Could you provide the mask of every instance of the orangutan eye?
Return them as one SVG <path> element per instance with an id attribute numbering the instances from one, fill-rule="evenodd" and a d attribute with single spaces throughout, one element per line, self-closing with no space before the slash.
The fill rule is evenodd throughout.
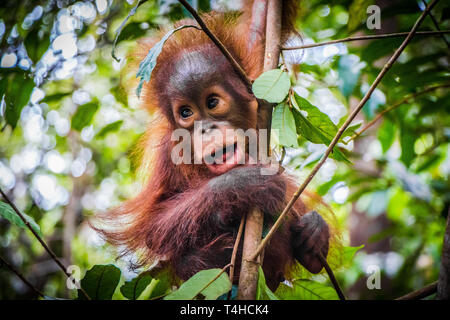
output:
<path id="1" fill-rule="evenodd" d="M 191 109 L 188 107 L 184 106 L 180 108 L 179 111 L 180 116 L 184 119 L 186 119 L 193 115 L 193 113 Z"/>
<path id="2" fill-rule="evenodd" d="M 216 107 L 218 105 L 219 101 L 220 100 L 216 97 L 212 95 L 213 96 L 209 96 L 207 100 L 207 105 L 208 109 L 212 109 Z"/>

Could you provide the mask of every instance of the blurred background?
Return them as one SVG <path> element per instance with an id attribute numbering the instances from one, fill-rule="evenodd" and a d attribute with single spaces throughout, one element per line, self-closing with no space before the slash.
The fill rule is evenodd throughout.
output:
<path id="1" fill-rule="evenodd" d="M 140 190 L 140 180 L 136 173 L 138 164 L 133 154 L 134 145 L 145 130 L 150 116 L 140 108 L 134 89 L 127 86 L 135 77 L 135 71 L 126 72 L 126 55 L 136 44 L 138 38 L 152 35 L 159 27 L 189 15 L 175 0 L 145 1 L 128 21 L 117 39 L 116 55 L 122 61 L 116 62 L 111 55 L 117 30 L 138 1 L 2 0 L 0 12 L 0 186 L 21 210 L 37 222 L 46 241 L 66 265 L 78 265 L 83 273 L 93 265 L 113 263 L 121 268 L 125 279 L 134 276 L 126 260 L 114 260 L 117 251 L 104 243 L 88 225 L 87 220 L 95 214 L 113 207 Z M 386 108 L 399 104 L 362 135 L 340 146 L 346 149 L 352 164 L 329 159 L 310 186 L 331 205 L 344 232 L 345 244 L 353 246 L 364 245 L 350 266 L 335 272 L 349 299 L 392 299 L 437 280 L 445 225 L 450 203 L 449 160 L 450 119 L 449 76 L 449 36 L 436 36 L 416 36 L 380 84 L 356 121 L 365 124 Z M 283 58 L 296 83 L 295 91 L 328 115 L 336 125 L 342 124 L 351 109 L 356 106 L 388 58 L 401 43 L 404 38 L 388 38 L 378 40 L 347 42 L 294 51 L 284 51 Z M 302 1 L 297 25 L 300 35 L 293 35 L 285 47 L 328 41 L 358 35 L 409 31 L 425 6 L 424 1 L 398 0 L 358 0 L 324 1 Z M 30 232 L 13 225 L 0 216 L 0 254 L 48 296 L 74 298 L 74 292 L 66 290 L 66 279 Z M 301 183 L 326 147 L 300 139 L 300 148 L 287 148 L 283 164 L 295 173 Z M 36 295 L 4 266 L 0 271 L 0 299 L 32 298 Z M 427 17 L 419 30 L 429 31 L 450 29 L 450 4 L 442 0 L 433 10 L 433 19 Z M 200 11 L 240 9 L 241 1 L 218 1 L 198 0 L 190 2 Z M 381 29 L 368 30 L 366 8 L 372 4 L 381 8 Z M 381 289 L 369 290 L 366 283 L 374 265 L 381 271 Z M 416 96 L 398 104 L 411 94 Z M 428 87 L 440 87 L 425 92 Z"/>

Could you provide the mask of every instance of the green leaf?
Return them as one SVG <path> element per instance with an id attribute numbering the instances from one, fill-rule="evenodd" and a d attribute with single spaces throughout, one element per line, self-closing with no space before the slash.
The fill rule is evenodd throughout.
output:
<path id="1" fill-rule="evenodd" d="M 4 202 L 0 202 L 0 216 L 1 216 L 6 219 L 13 224 L 19 227 L 24 229 L 28 229 L 28 228 L 21 218 L 19 217 L 12 207 L 8 204 Z M 33 230 L 40 236 L 42 236 L 41 229 L 40 231 L 40 226 L 35 222 L 33 218 L 23 213 L 22 214 L 25 219 L 30 225 Z"/>
<path id="2" fill-rule="evenodd" d="M 232 285 L 226 273 L 217 268 L 215 269 L 210 269 L 201 271 L 197 273 L 181 285 L 179 289 L 173 292 L 164 298 L 164 300 L 191 300 L 195 298 L 200 294 L 207 300 L 214 300 L 231 290 Z"/>
<path id="3" fill-rule="evenodd" d="M 198 12 L 207 12 L 211 11 L 210 6 L 210 1 L 208 0 L 187 0 L 188 3 Z M 181 5 L 183 16 L 189 18 L 193 18 L 192 14 L 183 6 Z"/>
<path id="4" fill-rule="evenodd" d="M 128 107 L 128 96 L 127 92 L 121 85 L 117 85 L 110 90 L 111 92 L 114 96 L 117 101 L 121 103 L 126 107 Z"/>
<path id="5" fill-rule="evenodd" d="M 382 147 L 383 153 L 386 153 L 388 150 L 392 145 L 395 139 L 395 132 L 396 128 L 392 122 L 386 119 L 385 118 L 383 122 L 381 125 L 378 130 L 377 135 Z"/>
<path id="6" fill-rule="evenodd" d="M 279 136 L 279 144 L 290 147 L 298 147 L 298 144 L 295 120 L 291 110 L 287 104 L 281 103 L 275 107 L 272 117 L 272 129 L 278 130 Z"/>
<path id="7" fill-rule="evenodd" d="M 338 296 L 336 292 L 333 288 L 328 286 L 321 283 L 310 280 L 302 279 L 292 281 L 292 287 L 289 286 L 283 283 L 280 285 L 275 293 L 281 300 L 339 300 Z"/>
<path id="8" fill-rule="evenodd" d="M 141 26 L 141 22 L 132 22 L 125 26 L 118 36 L 117 39 L 116 44 L 124 40 L 131 40 L 136 39 L 142 37 L 146 34 L 146 30 L 142 29 Z"/>
<path id="9" fill-rule="evenodd" d="M 376 60 L 389 54 L 394 52 L 396 48 L 400 46 L 404 39 L 402 38 L 388 38 L 381 41 L 373 41 L 368 44 L 363 50 L 361 54 L 361 60 L 367 62 L 369 66 Z"/>
<path id="10" fill-rule="evenodd" d="M 138 0 L 136 4 L 130 11 L 127 16 L 116 31 L 116 35 L 113 43 L 112 48 L 111 54 L 113 58 L 117 61 L 121 61 L 115 55 L 115 51 L 118 40 L 121 34 L 123 29 L 126 25 L 127 21 L 135 14 L 140 5 L 141 5 L 146 1 L 140 0 Z"/>
<path id="11" fill-rule="evenodd" d="M 44 97 L 41 101 L 41 103 L 48 103 L 48 104 L 56 102 L 61 102 L 62 99 L 67 96 L 71 95 L 74 92 L 70 91 L 68 92 L 64 92 L 52 94 Z"/>
<path id="12" fill-rule="evenodd" d="M 268 287 L 265 280 L 265 276 L 262 267 L 260 266 L 258 270 L 258 281 L 256 293 L 256 300 L 279 300 L 278 298 Z"/>
<path id="13" fill-rule="evenodd" d="M 153 277 L 153 281 L 147 289 L 151 289 L 148 291 L 146 289 L 139 299 L 143 299 L 148 300 L 159 298 L 167 294 L 171 289 L 171 278 L 169 270 L 165 269 L 160 269 L 156 270 L 150 270 L 151 276 Z"/>
<path id="14" fill-rule="evenodd" d="M 41 39 L 39 36 L 39 29 L 35 28 L 25 37 L 24 43 L 28 56 L 33 62 L 35 64 L 40 60 L 44 53 L 48 50 L 50 43 L 50 38 L 47 36 L 45 36 Z"/>
<path id="15" fill-rule="evenodd" d="M 395 187 L 391 189 L 391 194 L 387 208 L 386 212 L 389 219 L 392 221 L 401 223 L 401 218 L 407 208 L 411 198 L 410 194 L 409 194 L 399 187 Z"/>
<path id="16" fill-rule="evenodd" d="M 356 252 L 365 247 L 362 245 L 360 246 L 354 247 L 348 246 L 344 246 L 342 250 L 342 264 L 343 266 L 350 265 L 352 264 L 354 256 L 355 256 Z"/>
<path id="17" fill-rule="evenodd" d="M 95 102 L 90 102 L 79 106 L 76 111 L 72 117 L 71 124 L 71 128 L 75 130 L 80 131 L 86 126 L 90 124 L 93 118 L 99 107 L 99 106 L 98 102 L 94 101 Z"/>
<path id="18" fill-rule="evenodd" d="M 416 142 L 416 137 L 411 130 L 407 129 L 403 126 L 400 129 L 400 143 L 402 151 L 401 154 L 400 160 L 408 167 L 412 162 L 415 156 L 414 146 L 415 140 Z"/>
<path id="19" fill-rule="evenodd" d="M 21 72 L 15 73 L 9 76 L 7 86 L 6 82 L 2 84 L 5 95 L 5 112 L 4 116 L 7 123 L 14 129 L 17 125 L 17 123 L 20 118 L 21 113 L 22 109 L 26 106 L 30 98 L 33 89 L 35 85 L 33 79 L 28 77 L 28 74 Z"/>
<path id="20" fill-rule="evenodd" d="M 336 133 L 337 128 L 331 121 L 328 116 L 323 113 L 304 99 L 295 94 L 295 98 L 290 99 L 296 108 L 292 109 L 298 133 L 306 139 L 314 143 L 320 144 L 324 144 L 328 146 L 331 142 L 334 135 L 327 132 L 327 130 L 332 130 Z M 335 147 L 332 152 L 331 156 L 337 160 L 351 163 L 344 154 L 340 151 L 338 147 Z M 303 110 L 309 112 L 307 118 L 298 110 Z M 310 118 L 320 127 L 316 127 L 309 119 Z M 297 101 L 297 97 L 300 98 L 301 108 Z"/>
<path id="21" fill-rule="evenodd" d="M 163 38 L 150 49 L 147 55 L 140 64 L 138 71 L 135 78 L 140 78 L 136 93 L 139 98 L 144 82 L 150 82 L 152 72 L 156 65 L 157 59 L 163 48 L 164 44 L 169 38 L 175 32 L 185 28 L 190 27 L 199 28 L 191 25 L 183 25 L 166 33 Z"/>
<path id="22" fill-rule="evenodd" d="M 366 11 L 368 6 L 372 4 L 372 1 L 368 0 L 353 0 L 353 1 L 349 8 L 349 15 L 348 20 L 347 29 L 349 33 L 354 31 L 360 27 L 367 17 L 367 15 Z"/>
<path id="23" fill-rule="evenodd" d="M 320 111 L 320 109 L 313 105 L 308 101 L 294 92 L 294 99 L 291 99 L 293 103 L 294 107 L 295 107 L 300 111 L 304 111 L 308 113 L 306 117 L 309 122 L 316 128 L 321 131 L 322 134 L 331 140 L 336 134 L 338 129 L 336 125 L 332 122 L 328 115 Z"/>
<path id="24" fill-rule="evenodd" d="M 130 300 L 137 300 L 144 290 L 145 290 L 152 280 L 153 279 L 149 272 L 148 271 L 140 274 L 138 276 L 131 280 L 124 283 L 120 289 L 120 290 L 124 297 L 125 297 Z"/>
<path id="25" fill-rule="evenodd" d="M 209 12 L 211 9 L 210 0 L 199 0 L 198 3 L 198 9 L 196 10 L 203 12 Z"/>
<path id="26" fill-rule="evenodd" d="M 108 134 L 112 132 L 118 131 L 123 123 L 123 120 L 120 120 L 113 122 L 105 126 L 96 134 L 96 138 L 102 138 L 106 136 Z"/>
<path id="27" fill-rule="evenodd" d="M 289 92 L 290 86 L 290 82 L 289 75 L 285 72 L 280 69 L 274 69 L 265 72 L 258 77 L 254 82 L 252 86 L 253 92 L 257 98 L 266 100 L 271 103 L 280 103 L 285 99 Z"/>
<path id="28" fill-rule="evenodd" d="M 4 76 L 0 79 L 0 99 L 2 99 L 7 90 L 8 86 L 8 77 Z"/>
<path id="29" fill-rule="evenodd" d="M 94 265 L 91 269 L 87 271 L 85 277 L 80 281 L 81 286 L 86 292 L 92 300 L 111 300 L 113 295 L 120 280 L 121 273 L 120 269 L 115 266 L 111 264 L 109 265 Z M 85 296 L 79 290 L 78 295 L 78 300 L 86 300 Z"/>

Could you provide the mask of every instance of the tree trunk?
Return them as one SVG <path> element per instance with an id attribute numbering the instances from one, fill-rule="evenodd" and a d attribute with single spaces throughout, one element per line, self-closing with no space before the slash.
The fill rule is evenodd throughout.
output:
<path id="1" fill-rule="evenodd" d="M 257 209 L 252 209 L 247 215 L 245 228 L 243 248 L 241 268 L 237 298 L 239 300 L 254 300 L 256 297 L 256 293 L 258 277 L 258 271 L 260 264 L 260 258 L 258 257 L 257 261 L 251 261 L 250 258 L 257 248 L 262 237 L 263 217 L 262 213 Z"/>
<path id="2" fill-rule="evenodd" d="M 258 210 L 252 210 L 247 216 L 245 227 L 243 251 L 238 293 L 237 299 L 242 300 L 252 300 L 256 298 L 256 292 L 258 277 L 258 269 L 261 261 L 261 257 L 256 258 L 259 261 L 250 261 L 247 259 L 253 255 L 261 241 L 263 224 L 263 214 Z M 264 71 L 276 68 L 278 65 L 280 51 L 282 4 L 282 0 L 268 0 L 267 10 L 266 31 L 266 41 L 264 63 Z M 258 123 L 258 129 L 268 129 L 267 140 L 267 151 L 270 151 L 270 136 L 271 118 L 273 106 L 267 103 L 260 103 L 259 108 L 260 118 L 264 123 Z M 254 7 L 253 14 L 257 13 L 261 14 L 262 10 L 255 10 Z M 256 21 L 253 17 L 251 21 Z"/>

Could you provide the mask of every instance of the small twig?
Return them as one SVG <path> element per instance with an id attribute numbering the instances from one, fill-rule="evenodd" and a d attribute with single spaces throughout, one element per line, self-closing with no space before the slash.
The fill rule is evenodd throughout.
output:
<path id="1" fill-rule="evenodd" d="M 193 7 L 185 0 L 178 0 L 192 15 L 198 23 L 202 29 L 207 35 L 214 43 L 219 49 L 231 64 L 234 69 L 240 77 L 244 82 L 250 92 L 251 92 L 252 84 L 245 71 L 226 48 L 222 43 L 208 28 L 204 22 Z"/>
<path id="2" fill-rule="evenodd" d="M 322 264 L 326 271 L 332 284 L 340 299 L 341 300 L 346 300 L 345 296 L 342 291 L 335 277 L 333 272 L 328 263 L 321 253 L 320 253 L 317 255 Z"/>
<path id="3" fill-rule="evenodd" d="M 234 275 L 235 265 L 237 254 L 245 223 L 246 215 L 244 214 L 241 219 L 237 235 L 233 249 L 231 259 L 229 275 L 231 283 L 233 283 L 233 279 Z M 228 299 L 230 299 L 231 291 L 228 296 Z"/>
<path id="4" fill-rule="evenodd" d="M 329 41 L 298 46 L 290 47 L 283 47 L 282 50 L 297 50 L 317 47 L 329 45 L 338 43 L 365 40 L 380 39 L 398 37 L 404 37 L 408 35 L 408 32 L 401 32 L 399 33 L 382 34 L 376 35 L 372 35 L 360 36 L 350 37 Z M 450 33 L 450 30 L 445 30 L 443 31 L 421 31 L 414 34 L 424 36 L 428 35 L 431 36 L 438 35 L 442 35 Z"/>
<path id="5" fill-rule="evenodd" d="M 0 255 L 0 260 L 1 264 L 5 265 L 6 267 L 18 277 L 31 289 L 39 296 L 43 298 L 45 298 L 45 295 L 31 284 L 26 278 L 9 263 L 1 256 Z"/>
<path id="6" fill-rule="evenodd" d="M 409 101 L 409 100 L 417 97 L 426 93 L 436 90 L 440 88 L 445 88 L 450 87 L 450 84 L 445 84 L 443 85 L 439 85 L 430 87 L 416 93 L 411 94 L 405 97 L 391 106 L 387 108 L 382 111 L 372 120 L 368 123 L 351 137 L 351 138 L 346 141 L 345 143 L 347 143 L 353 140 L 359 136 L 364 132 L 371 127 L 378 121 L 387 113 Z"/>
<path id="7" fill-rule="evenodd" d="M 437 281 L 436 281 L 422 288 L 407 294 L 396 299 L 394 300 L 417 300 L 422 299 L 436 293 L 437 289 Z"/>
<path id="8" fill-rule="evenodd" d="M 30 224 L 25 218 L 15 205 L 3 191 L 0 187 L 0 193 L 6 202 L 10 205 L 26 226 L 40 243 L 54 261 L 69 279 L 72 279 L 73 283 L 76 284 L 76 280 L 68 273 L 65 267 L 56 255 L 39 235 L 31 226 Z M 83 288 L 78 289 L 83 293 L 88 300 L 90 300 L 90 298 Z"/>
<path id="9" fill-rule="evenodd" d="M 431 12 L 428 14 L 430 18 L 433 22 L 433 23 L 438 31 L 441 31 L 438 21 L 437 21 L 434 16 Z M 446 44 L 449 49 L 450 49 L 450 45 L 446 38 L 445 38 L 444 34 L 441 34 L 441 37 Z M 422 0 L 422 2 L 425 6 L 426 8 L 427 4 L 425 0 L 424 0 Z"/>
<path id="10" fill-rule="evenodd" d="M 286 150 L 284 146 L 282 146 L 282 151 L 281 156 L 279 161 L 279 165 L 281 166 L 285 158 L 286 154 Z"/>
<path id="11" fill-rule="evenodd" d="M 122 31 L 130 17 L 132 17 L 136 12 L 139 7 L 147 1 L 148 0 L 138 0 L 137 4 L 131 9 L 129 13 L 125 19 L 119 27 L 115 32 L 116 35 L 112 46 L 111 54 L 114 59 L 118 62 L 122 61 L 120 59 L 116 57 L 115 52 L 116 45 L 119 37 Z"/>
<path id="12" fill-rule="evenodd" d="M 282 223 L 292 207 L 325 162 L 340 139 L 343 133 L 370 98 L 373 92 L 384 76 L 398 58 L 408 44 L 409 43 L 427 14 L 438 1 L 439 0 L 433 0 L 433 2 L 425 9 L 417 20 L 406 38 L 400 46 L 391 57 L 380 72 L 363 98 L 358 105 L 349 116 L 337 133 L 326 150 L 320 161 L 316 165 L 302 184 L 295 193 L 275 223 L 269 231 L 267 235 L 260 244 L 258 248 L 251 258 L 252 260 L 256 260 Z"/>

